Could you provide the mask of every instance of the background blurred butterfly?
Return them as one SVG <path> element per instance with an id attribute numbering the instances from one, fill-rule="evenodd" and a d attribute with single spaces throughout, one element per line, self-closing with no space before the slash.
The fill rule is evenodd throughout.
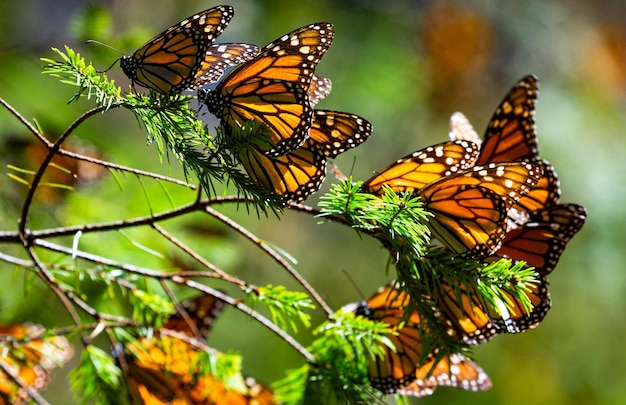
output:
<path id="1" fill-rule="evenodd" d="M 368 368 L 371 385 L 385 393 L 398 393 L 403 395 L 418 396 L 430 395 L 437 386 L 451 386 L 476 391 L 490 388 L 491 383 L 487 375 L 476 365 L 459 354 L 436 356 L 434 352 L 422 357 L 422 334 L 418 313 L 413 313 L 406 317 L 404 313 L 409 303 L 410 297 L 406 292 L 399 290 L 390 285 L 381 288 L 365 302 L 344 307 L 350 309 L 354 306 L 355 315 L 360 315 L 372 320 L 385 322 L 396 329 L 397 335 L 387 335 L 395 347 L 395 352 L 385 346 L 386 357 L 373 359 Z"/>
<path id="2" fill-rule="evenodd" d="M 126 344 L 125 355 L 128 366 L 127 380 L 136 397 L 144 404 L 151 405 L 177 404 L 184 405 L 206 404 L 210 405 L 245 404 L 271 405 L 275 403 L 273 395 L 269 389 L 258 384 L 252 379 L 243 380 L 240 376 L 242 389 L 234 389 L 209 373 L 202 373 L 201 354 L 202 350 L 186 341 L 167 335 L 156 335 L 150 338 L 140 338 L 138 347 L 135 343 Z M 181 310 L 174 315 L 164 324 L 163 328 L 175 331 L 204 342 L 209 334 L 212 323 L 222 310 L 224 303 L 211 295 L 204 295 L 194 299 L 183 302 Z"/>
<path id="3" fill-rule="evenodd" d="M 42 391 L 50 381 L 52 370 L 58 366 L 67 362 L 73 357 L 73 349 L 65 337 L 61 336 L 43 337 L 45 330 L 41 325 L 27 323 L 12 325 L 0 325 L 0 349 L 2 353 L 0 360 L 2 367 L 10 372 L 13 376 L 8 375 L 0 369 L 0 404 L 22 404 L 30 402 L 29 394 L 15 382 L 14 378 L 18 378 L 23 385 L 36 392 Z"/>
<path id="4" fill-rule="evenodd" d="M 534 188 L 541 175 L 541 167 L 528 163 L 508 163 L 477 166 L 467 170 L 461 170 L 472 165 L 476 155 L 476 144 L 464 141 L 455 141 L 436 145 L 414 153 L 397 161 L 363 183 L 362 191 L 381 195 L 383 185 L 387 185 L 396 192 L 410 191 L 422 198 L 424 209 L 435 215 L 429 222 L 429 227 L 436 238 L 453 252 L 480 257 L 484 257 L 496 248 L 505 235 L 508 210 L 524 195 Z"/>
<path id="5" fill-rule="evenodd" d="M 283 155 L 300 147 L 308 137 L 313 114 L 308 93 L 317 64 L 332 43 L 334 32 L 330 23 L 316 23 L 296 30 L 265 46 L 255 58 L 236 67 L 223 78 L 214 90 L 200 90 L 197 97 L 207 105 L 209 111 L 218 117 L 226 128 L 243 127 L 248 121 L 255 120 L 267 127 L 269 134 L 269 139 L 273 145 L 262 150 L 269 158 Z"/>
<path id="6" fill-rule="evenodd" d="M 372 134 L 372 126 L 368 121 L 358 115 L 342 112 L 326 110 L 314 110 L 313 119 L 310 130 L 309 139 L 305 141 L 304 145 L 282 156 L 274 158 L 269 158 L 260 150 L 254 147 L 248 148 L 240 152 L 239 159 L 247 173 L 253 181 L 268 190 L 283 197 L 283 200 L 301 202 L 320 188 L 326 174 L 327 158 L 333 158 L 349 149 L 357 146 L 365 141 Z M 309 91 L 312 100 L 318 100 L 329 94 L 332 85 L 328 79 L 315 75 Z"/>
<path id="7" fill-rule="evenodd" d="M 258 49 L 255 45 L 239 44 L 229 44 L 213 45 L 215 38 L 221 34 L 234 15 L 234 8 L 230 6 L 218 6 L 192 16 L 169 28 L 140 47 L 133 55 L 120 57 L 120 65 L 123 71 L 133 82 L 161 93 L 175 93 L 215 81 L 222 75 L 226 67 L 240 63 L 250 59 L 258 53 Z"/>

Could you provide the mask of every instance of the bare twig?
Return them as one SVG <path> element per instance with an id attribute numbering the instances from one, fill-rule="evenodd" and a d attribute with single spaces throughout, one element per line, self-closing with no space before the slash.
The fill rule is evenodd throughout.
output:
<path id="1" fill-rule="evenodd" d="M 311 285 L 277 252 L 266 244 L 259 238 L 223 214 L 207 206 L 205 210 L 207 213 L 224 223 L 258 246 L 272 257 L 275 261 L 289 272 L 318 303 L 323 310 L 329 315 L 334 312 Z"/>

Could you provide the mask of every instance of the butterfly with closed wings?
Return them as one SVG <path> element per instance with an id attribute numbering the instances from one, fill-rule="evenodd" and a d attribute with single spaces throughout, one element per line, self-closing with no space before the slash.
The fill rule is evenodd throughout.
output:
<path id="1" fill-rule="evenodd" d="M 214 40 L 221 34 L 234 15 L 234 8 L 230 6 L 217 6 L 194 15 L 169 28 L 146 43 L 131 55 L 120 57 L 120 65 L 124 73 L 135 83 L 163 94 L 170 93 L 178 93 L 188 89 L 194 89 L 202 85 L 216 81 L 228 66 L 239 64 L 252 58 L 259 52 L 255 45 L 241 44 L 213 44 Z"/>

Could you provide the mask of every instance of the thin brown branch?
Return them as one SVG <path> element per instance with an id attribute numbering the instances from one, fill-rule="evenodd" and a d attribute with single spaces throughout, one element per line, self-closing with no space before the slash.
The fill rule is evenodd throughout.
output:
<path id="1" fill-rule="evenodd" d="M 304 357 L 310 362 L 313 362 L 315 359 L 313 355 L 290 335 L 262 315 L 252 309 L 239 301 L 219 291 L 200 283 L 180 277 L 176 276 L 172 278 L 172 280 L 213 296 L 225 302 L 243 312 L 249 315 L 264 326 L 273 332 L 299 352 Z"/>
<path id="2" fill-rule="evenodd" d="M 36 191 L 48 166 L 56 154 L 67 137 L 72 134 L 75 129 L 88 118 L 105 110 L 107 107 L 96 107 L 84 113 L 73 122 L 55 142 L 53 146 L 49 150 L 48 154 L 37 171 L 33 179 L 23 205 L 21 215 L 18 221 L 19 228 L 19 233 L 23 235 L 22 240 L 25 244 L 25 248 L 28 248 L 30 242 L 25 236 L 24 238 L 28 219 L 28 214 Z"/>
<path id="3" fill-rule="evenodd" d="M 289 272 L 317 302 L 324 311 L 329 315 L 334 312 L 311 285 L 298 273 L 296 269 L 291 266 L 279 253 L 266 244 L 259 238 L 223 214 L 207 206 L 205 210 L 208 214 L 214 217 L 233 229 L 252 242 L 259 247 L 269 255 L 281 266 Z"/>
<path id="4" fill-rule="evenodd" d="M 0 370 L 5 374 L 13 381 L 17 384 L 26 392 L 30 399 L 34 401 L 39 405 L 50 405 L 37 391 L 27 384 L 21 379 L 19 375 L 15 374 L 8 366 L 3 360 L 0 364 Z"/>
<path id="5" fill-rule="evenodd" d="M 2 105 L 13 115 L 32 133 L 43 142 L 48 140 L 40 133 L 36 127 L 27 120 L 16 110 L 2 98 L 0 98 L 0 104 Z"/>

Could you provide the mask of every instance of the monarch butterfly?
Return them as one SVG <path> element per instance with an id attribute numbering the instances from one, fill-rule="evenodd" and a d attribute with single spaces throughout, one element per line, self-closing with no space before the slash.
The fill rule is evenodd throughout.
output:
<path id="1" fill-rule="evenodd" d="M 268 157 L 276 157 L 295 150 L 308 138 L 313 114 L 308 93 L 317 63 L 331 45 L 334 34 L 331 23 L 316 23 L 296 30 L 265 46 L 255 58 L 236 67 L 223 78 L 214 90 L 199 90 L 198 97 L 206 104 L 209 111 L 218 117 L 226 128 L 241 127 L 248 121 L 255 120 L 265 125 L 268 129 L 273 147 L 263 151 Z"/>
<path id="2" fill-rule="evenodd" d="M 454 113 L 451 120 L 451 129 L 449 135 L 451 140 L 467 140 L 480 145 L 482 143 L 480 154 L 476 162 L 477 166 L 489 163 L 500 163 L 521 160 L 532 160 L 538 156 L 538 149 L 536 137 L 535 114 L 535 109 L 538 91 L 538 79 L 533 75 L 527 75 L 515 84 L 505 97 L 494 113 L 488 125 L 483 143 L 462 113 Z"/>
<path id="3" fill-rule="evenodd" d="M 394 330 L 395 334 L 385 335 L 395 347 L 395 351 L 385 346 L 385 358 L 375 358 L 368 366 L 369 379 L 373 387 L 384 393 L 394 393 L 400 388 L 409 384 L 415 380 L 415 373 L 421 361 L 428 360 L 430 355 L 422 357 L 422 339 L 419 315 L 415 312 L 405 317 L 405 310 L 409 304 L 410 298 L 409 294 L 404 291 L 394 288 L 391 284 L 378 289 L 378 291 L 365 302 L 349 304 L 343 308 L 352 311 L 357 315 L 363 316 L 371 320 L 381 321 L 386 323 Z"/>
<path id="4" fill-rule="evenodd" d="M 489 378 L 479 367 L 459 354 L 435 356 L 436 351 L 423 356 L 420 318 L 415 312 L 406 317 L 404 313 L 410 299 L 409 294 L 390 285 L 381 288 L 365 302 L 349 305 L 344 308 L 353 310 L 356 315 L 360 315 L 372 320 L 385 322 L 393 328 L 397 334 L 385 336 L 394 344 L 395 352 L 385 346 L 386 354 L 383 359 L 377 358 L 368 365 L 369 378 L 372 386 L 385 393 L 398 393 L 403 395 L 422 396 L 431 394 L 437 386 L 452 386 L 474 391 L 488 389 L 491 385 Z"/>
<path id="5" fill-rule="evenodd" d="M 65 363 L 73 357 L 73 348 L 64 336 L 43 337 L 45 330 L 42 326 L 29 323 L 11 325 L 0 325 L 0 349 L 2 353 L 0 360 L 2 367 L 0 371 L 0 403 L 23 404 L 31 401 L 27 390 L 21 387 L 26 387 L 35 392 L 43 391 L 50 381 L 52 370 L 56 367 Z"/>
<path id="6" fill-rule="evenodd" d="M 349 149 L 357 146 L 366 140 L 372 133 L 372 126 L 368 121 L 358 115 L 342 112 L 326 110 L 314 110 L 309 137 L 304 145 L 285 155 L 274 158 L 267 157 L 258 149 L 253 147 L 240 152 L 239 159 L 247 173 L 253 181 L 270 191 L 282 196 L 285 201 L 291 200 L 297 202 L 302 201 L 319 189 L 325 177 L 327 162 L 327 157 L 333 158 Z M 331 85 L 330 81 L 320 76 L 315 75 L 308 93 L 314 98 L 322 98 L 330 92 Z"/>
<path id="7" fill-rule="evenodd" d="M 272 391 L 249 378 L 244 381 L 245 392 L 227 387 L 226 383 L 216 378 L 211 373 L 201 373 L 201 350 L 186 341 L 166 335 L 140 339 L 140 345 L 128 344 L 125 351 L 128 365 L 127 380 L 134 393 L 143 404 L 152 405 L 178 404 L 183 405 L 208 404 L 221 405 L 235 404 L 248 405 L 256 404 L 263 405 L 275 404 Z M 165 323 L 164 328 L 180 332 L 198 340 L 206 340 L 213 322 L 223 308 L 224 302 L 210 295 L 204 295 L 194 299 L 183 302 L 181 311 L 174 315 Z"/>
<path id="8" fill-rule="evenodd" d="M 401 395 L 420 397 L 431 395 L 437 387 L 444 386 L 459 388 L 469 391 L 482 391 L 490 389 L 492 384 L 487 374 L 477 364 L 460 354 L 457 353 L 446 356 L 438 360 L 434 358 L 417 369 L 415 381 L 405 387 L 398 389 L 397 393 Z"/>
<path id="9" fill-rule="evenodd" d="M 436 238 L 454 252 L 480 257 L 484 257 L 496 248 L 504 236 L 506 228 L 507 212 L 520 198 L 534 188 L 541 175 L 541 167 L 528 163 L 507 163 L 478 166 L 468 170 L 461 170 L 473 165 L 477 150 L 475 144 L 463 140 L 436 145 L 414 153 L 394 163 L 363 183 L 362 190 L 374 194 L 382 194 L 382 185 L 387 185 L 397 192 L 411 191 L 420 196 L 424 204 L 424 209 L 435 215 L 429 222 L 429 227 Z"/>
<path id="10" fill-rule="evenodd" d="M 551 303 L 546 276 L 552 272 L 568 242 L 583 227 L 586 217 L 586 211 L 583 207 L 573 204 L 559 204 L 529 213 L 527 222 L 521 227 L 508 231 L 501 246 L 490 260 L 506 257 L 516 260 L 522 260 L 535 269 L 539 275 L 537 283 L 532 285 L 526 295 L 534 307 L 528 313 L 519 301 L 507 293 L 508 306 L 502 310 L 504 315 L 491 315 L 493 322 L 503 331 L 507 333 L 518 333 L 536 327 L 543 319 L 551 307 Z"/>
<path id="11" fill-rule="evenodd" d="M 240 44 L 231 44 L 213 45 L 215 38 L 221 34 L 234 15 L 234 9 L 230 6 L 219 6 L 204 11 L 192 16 L 169 28 L 140 47 L 133 55 L 120 57 L 120 65 L 123 71 L 133 82 L 161 93 L 171 93 L 180 92 L 189 88 L 195 88 L 203 84 L 217 80 L 222 74 L 226 67 L 249 60 L 259 51 L 254 45 Z"/>

